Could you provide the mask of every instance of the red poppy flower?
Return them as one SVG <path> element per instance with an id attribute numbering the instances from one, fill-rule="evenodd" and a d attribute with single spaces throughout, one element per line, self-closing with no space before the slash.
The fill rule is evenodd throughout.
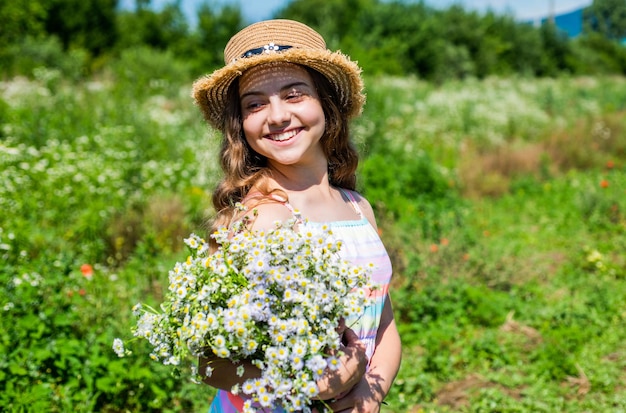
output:
<path id="1" fill-rule="evenodd" d="M 81 264 L 80 270 L 84 277 L 90 279 L 92 278 L 93 274 L 93 267 L 89 264 L 83 264 L 82 266 Z"/>

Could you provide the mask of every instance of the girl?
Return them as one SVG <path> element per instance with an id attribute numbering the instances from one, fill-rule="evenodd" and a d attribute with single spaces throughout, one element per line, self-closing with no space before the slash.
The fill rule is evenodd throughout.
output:
<path id="1" fill-rule="evenodd" d="M 306 25 L 291 20 L 270 20 L 248 26 L 231 38 L 225 49 L 225 66 L 194 82 L 193 96 L 207 121 L 223 133 L 220 157 L 224 177 L 213 193 L 213 202 L 217 214 L 213 227 L 229 226 L 242 215 L 235 203 L 243 203 L 249 211 L 256 210 L 252 229 L 273 228 L 274 222 L 297 218 L 301 227 L 327 224 L 342 242 L 341 256 L 357 265 L 376 264 L 373 280 L 382 287 L 374 291 L 375 301 L 358 320 L 346 320 L 342 365 L 338 371 L 329 372 L 318 382 L 320 399 L 327 400 L 334 412 L 377 412 L 399 369 L 401 346 L 388 293 L 391 270 L 390 260 L 378 235 L 372 209 L 367 200 L 354 191 L 358 156 L 349 139 L 349 121 L 360 114 L 365 100 L 359 67 L 344 54 L 327 50 L 323 37 Z M 220 390 L 211 405 L 211 412 L 240 412 L 245 400 L 228 392 L 233 385 L 260 373 L 248 364 L 243 377 L 236 376 L 237 365 L 227 360 L 201 358 L 200 374 L 209 362 L 214 373 L 204 381 Z"/>

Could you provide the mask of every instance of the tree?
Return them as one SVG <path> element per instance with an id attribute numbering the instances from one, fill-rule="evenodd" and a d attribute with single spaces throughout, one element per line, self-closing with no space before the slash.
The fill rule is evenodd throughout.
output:
<path id="1" fill-rule="evenodd" d="M 195 51 L 197 59 L 204 72 L 220 66 L 224 63 L 224 58 L 223 51 L 226 44 L 232 35 L 242 28 L 245 24 L 243 16 L 238 6 L 228 5 L 222 6 L 221 8 L 211 7 L 207 4 L 202 4 L 197 12 L 198 22 L 196 33 L 197 41 L 198 45 Z"/>
<path id="2" fill-rule="evenodd" d="M 594 0 L 591 6 L 584 11 L 584 18 L 586 29 L 590 31 L 597 32 L 612 40 L 621 40 L 626 39 L 626 1 L 622 0 Z"/>
<path id="3" fill-rule="evenodd" d="M 16 0 L 12 1 L 0 1 L 0 28 L 0 50 L 4 49 L 11 44 L 20 41 L 26 37 L 41 37 L 45 35 L 45 21 L 47 14 L 47 10 L 44 0 Z"/>
<path id="4" fill-rule="evenodd" d="M 378 8 L 369 12 L 373 22 L 373 26 L 363 29 L 369 31 L 376 31 L 379 35 L 378 41 L 384 44 L 391 44 L 398 47 L 397 52 L 397 59 L 404 65 L 404 74 L 415 74 L 428 79 L 435 79 L 442 69 L 445 59 L 443 51 L 446 47 L 446 41 L 443 34 L 443 30 L 437 15 L 432 8 L 425 6 L 423 2 L 406 4 L 398 1 L 381 4 Z M 373 47 L 377 40 L 372 38 L 370 42 Z"/>
<path id="5" fill-rule="evenodd" d="M 541 33 L 531 24 L 521 23 L 517 22 L 513 16 L 508 16 L 498 17 L 492 13 L 488 13 L 487 18 L 493 19 L 493 24 L 492 33 L 495 33 L 500 38 L 506 41 L 508 46 L 501 54 L 501 58 L 504 63 L 509 66 L 513 73 L 520 73 L 526 75 L 536 75 L 538 72 L 538 64 L 544 54 Z"/>
<path id="6" fill-rule="evenodd" d="M 162 9 L 157 11 L 150 7 L 150 0 L 137 0 L 135 11 L 123 11 L 118 13 L 118 27 L 120 36 L 117 48 L 124 49 L 130 47 L 145 45 L 160 50 L 172 49 L 177 50 L 187 40 L 189 33 L 187 21 L 181 9 L 179 0 L 172 3 L 167 3 Z"/>
<path id="7" fill-rule="evenodd" d="M 358 17 L 362 12 L 371 10 L 377 8 L 378 0 L 296 0 L 291 2 L 276 14 L 281 18 L 285 18 L 300 21 L 312 27 L 322 34 L 329 48 L 334 49 L 340 48 L 341 40 L 345 38 L 348 34 L 353 32 L 359 21 Z M 370 28 L 360 28 L 366 31 Z"/>
<path id="8" fill-rule="evenodd" d="M 116 17 L 117 0 L 51 0 L 46 2 L 47 12 L 45 23 L 45 28 L 48 35 L 54 35 L 58 37 L 66 50 L 72 48 L 80 48 L 88 50 L 92 55 L 99 55 L 104 51 L 113 47 L 117 40 Z"/>
<path id="9" fill-rule="evenodd" d="M 571 71 L 570 63 L 571 57 L 571 44 L 566 34 L 558 29 L 554 24 L 549 23 L 541 26 L 540 31 L 542 42 L 544 52 L 540 58 L 540 63 L 538 74 L 542 76 L 554 76 L 566 71 Z"/>

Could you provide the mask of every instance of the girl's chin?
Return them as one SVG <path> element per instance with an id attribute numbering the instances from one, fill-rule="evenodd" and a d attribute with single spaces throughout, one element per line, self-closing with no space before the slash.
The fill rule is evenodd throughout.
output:
<path id="1" fill-rule="evenodd" d="M 278 166 L 294 166 L 298 165 L 299 161 L 299 159 L 285 158 L 271 158 L 271 163 Z"/>

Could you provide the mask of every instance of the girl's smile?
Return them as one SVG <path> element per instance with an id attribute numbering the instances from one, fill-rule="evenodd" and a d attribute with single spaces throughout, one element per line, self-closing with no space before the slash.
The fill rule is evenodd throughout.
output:
<path id="1" fill-rule="evenodd" d="M 302 130 L 304 130 L 302 128 L 298 128 L 280 133 L 274 133 L 266 135 L 266 138 L 270 139 L 276 142 L 283 142 L 291 140 L 294 137 Z"/>

